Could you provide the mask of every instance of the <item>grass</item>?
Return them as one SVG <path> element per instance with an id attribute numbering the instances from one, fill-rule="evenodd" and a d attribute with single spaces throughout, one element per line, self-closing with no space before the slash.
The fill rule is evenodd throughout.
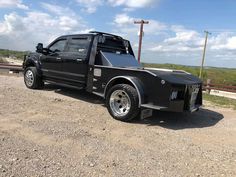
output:
<path id="1" fill-rule="evenodd" d="M 217 96 L 211 95 L 204 93 L 203 95 L 203 99 L 211 102 L 216 105 L 221 106 L 233 108 L 235 111 L 236 109 L 236 100 L 234 99 L 232 99 L 224 97 Z"/>
<path id="2" fill-rule="evenodd" d="M 6 58 L 11 57 L 19 60 L 23 60 L 24 56 L 25 55 L 29 52 L 23 51 L 17 51 L 4 49 L 0 49 L 0 58 L 3 57 L 8 57 Z"/>
<path id="3" fill-rule="evenodd" d="M 236 69 L 224 68 L 209 67 L 205 67 L 204 69 L 203 76 L 203 80 L 206 84 L 207 79 L 211 79 L 211 83 L 215 84 L 219 84 L 226 85 L 236 86 Z M 144 63 L 142 64 L 146 67 L 170 68 L 168 69 L 171 69 L 184 70 L 196 76 L 199 76 L 199 73 L 200 67 L 194 66 L 189 66 L 170 64 L 152 64 Z"/>

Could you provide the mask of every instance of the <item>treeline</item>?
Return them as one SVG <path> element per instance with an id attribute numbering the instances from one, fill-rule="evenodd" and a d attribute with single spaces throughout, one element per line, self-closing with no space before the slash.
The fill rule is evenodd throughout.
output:
<path id="1" fill-rule="evenodd" d="M 17 51 L 5 49 L 0 49 L 0 57 L 5 57 L 9 58 L 9 57 L 21 60 L 23 60 L 24 55 L 25 55 L 29 52 L 27 51 Z"/>

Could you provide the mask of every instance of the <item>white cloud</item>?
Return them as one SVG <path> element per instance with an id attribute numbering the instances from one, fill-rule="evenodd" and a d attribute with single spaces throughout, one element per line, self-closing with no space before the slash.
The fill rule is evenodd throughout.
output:
<path id="1" fill-rule="evenodd" d="M 0 0 L 0 8 L 18 8 L 26 10 L 28 9 L 28 6 L 24 5 L 22 2 L 22 0 Z"/>
<path id="2" fill-rule="evenodd" d="M 164 42 L 168 43 L 169 44 L 187 43 L 193 41 L 197 42 L 199 40 L 200 36 L 198 32 L 191 30 L 187 30 L 185 31 L 179 31 L 175 33 L 175 37 L 172 37 L 167 39 L 166 38 Z"/>
<path id="3" fill-rule="evenodd" d="M 182 53 L 186 55 L 186 56 L 190 54 L 190 55 L 197 54 L 202 55 L 203 48 L 205 40 L 205 36 L 204 32 L 200 33 L 194 30 L 190 30 L 185 28 L 185 27 L 178 25 L 179 26 L 173 25 L 175 26 L 171 26 L 167 29 L 170 35 L 173 31 L 174 32 L 174 36 L 170 36 L 166 38 L 162 39 L 164 40 L 159 42 L 153 44 L 153 43 L 149 45 L 148 50 L 155 52 L 160 52 L 173 53 L 174 55 L 177 53 Z M 235 58 L 236 53 L 229 52 L 236 49 L 236 35 L 226 32 L 227 33 L 222 32 L 217 35 L 209 35 L 208 37 L 207 50 L 207 54 L 211 56 L 217 56 L 219 59 L 219 56 L 232 56 L 232 54 Z"/>
<path id="4" fill-rule="evenodd" d="M 80 6 L 84 8 L 82 10 L 88 13 L 95 13 L 98 7 L 98 6 L 105 5 L 110 5 L 114 7 L 117 6 L 123 6 L 124 8 L 123 10 L 126 12 L 132 11 L 138 8 L 152 7 L 150 6 L 160 1 L 158 0 L 85 0 L 75 0 L 78 4 Z"/>
<path id="5" fill-rule="evenodd" d="M 77 20 L 67 16 L 61 16 L 59 19 L 59 24 L 60 28 L 64 31 L 70 31 L 74 29 L 76 29 L 76 27 L 79 27 L 79 22 Z"/>
<path id="6" fill-rule="evenodd" d="M 76 1 L 79 5 L 83 7 L 82 11 L 83 10 L 86 11 L 88 13 L 95 13 L 97 9 L 97 7 L 103 4 L 105 2 L 102 0 L 85 0 L 87 1 L 83 0 L 76 0 Z"/>
<path id="7" fill-rule="evenodd" d="M 57 15 L 66 15 L 64 14 L 68 15 L 72 15 L 75 16 L 75 14 L 70 8 L 66 7 L 59 6 L 55 4 L 52 4 L 43 2 L 42 1 L 41 6 L 49 12 Z"/>
<path id="8" fill-rule="evenodd" d="M 167 25 L 156 20 L 151 19 L 147 21 L 149 21 L 149 24 L 145 25 L 145 26 L 144 30 L 146 34 L 154 34 L 152 35 L 158 34 L 163 31 L 167 29 Z"/>
<path id="9" fill-rule="evenodd" d="M 226 33 L 222 33 L 218 35 L 214 37 L 213 37 L 209 40 L 209 44 L 210 44 L 212 50 L 235 50 L 236 48 L 236 35 L 234 34 Z"/>
<path id="10" fill-rule="evenodd" d="M 117 14 L 114 19 L 114 24 L 115 24 L 119 26 L 123 26 L 130 25 L 134 23 L 134 18 L 130 17 L 126 14 Z"/>
<path id="11" fill-rule="evenodd" d="M 134 30 L 135 29 L 138 33 L 139 29 L 138 25 L 136 25 L 135 26 L 134 21 L 141 20 L 138 18 L 136 18 L 128 16 L 126 13 L 121 13 L 123 14 L 118 14 L 114 17 L 113 24 L 114 25 L 119 28 L 117 29 L 123 31 L 124 27 L 127 31 L 133 32 Z M 149 23 L 148 25 L 145 25 L 144 29 L 145 33 L 150 34 L 156 34 L 161 31 L 166 29 L 166 25 L 165 24 L 152 19 L 148 19 Z"/>
<path id="12" fill-rule="evenodd" d="M 56 16 L 43 12 L 35 11 L 31 11 L 22 16 L 16 13 L 11 13 L 4 16 L 4 20 L 0 24 L 0 41 L 5 41 L 0 43 L 0 48 L 5 48 L 21 50 L 34 50 L 34 46 L 39 42 L 43 42 L 43 43 L 47 44 L 53 39 L 61 35 L 71 33 L 77 33 L 81 31 L 88 29 L 83 20 L 79 16 L 73 17 L 74 16 L 60 15 Z"/>
<path id="13" fill-rule="evenodd" d="M 205 34 L 192 30 L 187 29 L 182 26 L 168 26 L 167 31 L 169 36 L 164 38 L 160 41 L 156 41 L 148 42 L 144 51 L 148 56 L 157 59 L 153 59 L 152 58 L 153 62 L 168 63 L 173 63 L 191 65 L 200 65 L 203 49 L 205 38 Z M 221 33 L 209 35 L 208 40 L 206 54 L 206 65 L 215 66 L 231 66 L 223 61 L 230 62 L 232 64 L 236 59 L 236 51 L 235 53 L 236 45 L 236 37 L 235 33 L 229 33 L 221 32 Z M 146 50 L 147 51 L 151 52 L 147 54 Z"/>
<path id="14" fill-rule="evenodd" d="M 172 37 L 169 37 L 165 38 L 162 42 L 157 45 L 150 48 L 149 49 L 149 50 L 159 52 L 181 52 L 194 51 L 198 51 L 202 50 L 204 39 L 199 33 L 193 30 L 190 30 L 186 29 L 182 26 L 172 26 L 168 28 L 170 32 L 174 32 L 176 34 Z"/>
<path id="15" fill-rule="evenodd" d="M 16 13 L 12 13 L 8 15 L 3 16 L 5 21 L 1 23 L 0 24 L 0 35 L 8 34 L 15 31 L 23 31 L 24 29 L 23 21 L 22 20 L 20 16 L 19 17 Z"/>
<path id="16" fill-rule="evenodd" d="M 231 50 L 235 50 L 236 48 L 236 36 L 232 36 L 234 37 L 231 37 L 227 40 L 226 47 L 227 48 Z"/>
<path id="17" fill-rule="evenodd" d="M 114 6 L 124 6 L 128 8 L 140 8 L 149 7 L 153 4 L 159 1 L 157 0 L 108 0 L 108 2 Z"/>

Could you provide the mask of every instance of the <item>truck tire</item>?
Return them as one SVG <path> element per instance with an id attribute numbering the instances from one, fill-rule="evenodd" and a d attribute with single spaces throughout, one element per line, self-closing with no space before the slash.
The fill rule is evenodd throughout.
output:
<path id="1" fill-rule="evenodd" d="M 24 81 L 27 88 L 34 89 L 41 89 L 44 85 L 44 81 L 43 83 L 42 78 L 38 75 L 36 67 L 27 67 L 24 72 Z"/>
<path id="2" fill-rule="evenodd" d="M 127 84 L 119 84 L 112 87 L 112 88 L 108 90 L 108 92 L 106 96 L 106 105 L 109 112 L 112 117 L 118 120 L 127 122 L 137 117 L 140 111 L 139 106 L 139 101 L 138 94 L 135 88 Z"/>

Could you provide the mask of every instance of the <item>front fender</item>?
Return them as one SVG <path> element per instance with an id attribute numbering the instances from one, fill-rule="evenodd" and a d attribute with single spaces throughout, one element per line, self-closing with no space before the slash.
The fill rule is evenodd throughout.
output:
<path id="1" fill-rule="evenodd" d="M 40 76 L 42 75 L 41 66 L 39 61 L 40 57 L 40 55 L 27 55 L 29 56 L 25 56 L 25 59 L 23 65 L 23 69 L 26 69 L 28 67 L 36 67 L 37 71 L 37 72 Z"/>

